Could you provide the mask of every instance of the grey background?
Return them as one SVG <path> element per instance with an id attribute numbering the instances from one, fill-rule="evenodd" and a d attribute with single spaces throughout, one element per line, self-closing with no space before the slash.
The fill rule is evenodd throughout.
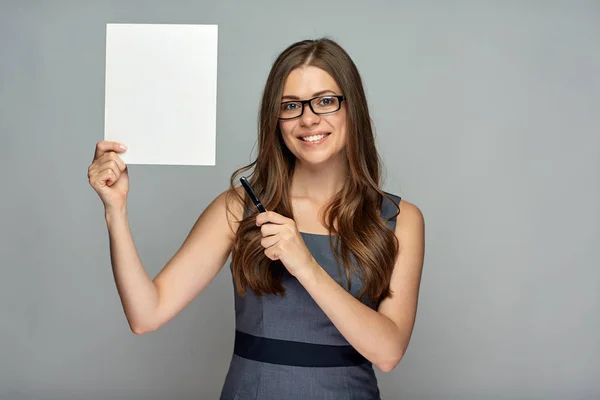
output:
<path id="1" fill-rule="evenodd" d="M 347 2 L 342 0 L 289 2 L 177 1 L 0 1 L 0 266 L 0 399 L 217 399 L 232 351 L 234 319 L 232 287 L 227 266 L 195 302 L 161 330 L 139 337 L 129 332 L 111 274 L 102 204 L 86 181 L 95 143 L 103 137 L 105 23 L 112 22 L 219 24 L 217 167 L 131 166 L 130 220 L 138 250 L 150 275 L 154 276 L 175 252 L 201 211 L 227 186 L 230 173 L 252 158 L 259 97 L 271 64 L 278 52 L 295 40 L 330 35 L 351 53 L 364 78 L 387 174 L 385 188 L 420 206 L 427 222 L 427 250 L 417 322 L 407 355 L 393 373 L 377 373 L 385 399 L 600 399 L 600 261 L 600 2 L 587 1 L 492 1 Z"/>

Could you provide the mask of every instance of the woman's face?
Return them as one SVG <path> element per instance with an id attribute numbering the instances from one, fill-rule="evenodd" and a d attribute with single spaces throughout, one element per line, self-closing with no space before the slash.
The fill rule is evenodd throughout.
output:
<path id="1" fill-rule="evenodd" d="M 294 70 L 289 74 L 284 85 L 280 117 L 290 117 L 302 113 L 299 117 L 279 121 L 280 127 L 284 141 L 289 150 L 295 155 L 297 163 L 305 163 L 311 165 L 321 165 L 332 160 L 345 159 L 346 129 L 346 112 L 344 100 L 339 104 L 340 108 L 334 112 L 330 111 L 337 109 L 338 99 L 326 96 L 342 95 L 341 90 L 331 75 L 319 68 L 312 66 L 305 66 Z M 324 95 L 312 102 L 315 113 L 308 104 L 286 103 L 297 100 L 307 100 Z"/>

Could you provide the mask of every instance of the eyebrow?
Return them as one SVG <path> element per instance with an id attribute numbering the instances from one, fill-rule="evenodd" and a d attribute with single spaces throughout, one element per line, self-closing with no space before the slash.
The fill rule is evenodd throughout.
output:
<path id="1" fill-rule="evenodd" d="M 336 92 L 332 90 L 323 90 L 313 94 L 312 97 L 317 97 L 328 93 L 335 94 L 336 94 Z M 287 100 L 285 99 L 294 100 L 299 100 L 301 99 L 297 96 L 293 95 L 284 95 L 282 98 L 282 100 Z"/>

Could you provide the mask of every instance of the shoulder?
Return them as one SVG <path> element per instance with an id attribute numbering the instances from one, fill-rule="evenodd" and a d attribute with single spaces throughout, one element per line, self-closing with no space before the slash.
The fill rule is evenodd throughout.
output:
<path id="1" fill-rule="evenodd" d="M 382 202 L 382 217 L 388 220 L 392 220 L 394 229 L 397 234 L 404 233 L 407 231 L 422 231 L 424 224 L 424 217 L 419 207 L 415 204 L 405 200 L 398 195 L 392 193 L 384 192 L 386 196 L 383 197 Z"/>
<path id="2" fill-rule="evenodd" d="M 425 223 L 423 214 L 418 206 L 408 201 L 402 200 L 399 203 L 399 209 L 400 211 L 397 217 L 396 228 L 395 226 L 396 235 L 401 239 L 408 239 L 406 238 L 421 240 L 424 234 L 424 227 Z"/>

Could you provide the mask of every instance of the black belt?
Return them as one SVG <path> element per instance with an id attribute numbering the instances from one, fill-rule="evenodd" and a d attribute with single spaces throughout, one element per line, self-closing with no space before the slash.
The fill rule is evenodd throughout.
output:
<path id="1" fill-rule="evenodd" d="M 293 366 L 308 367 L 332 367 L 355 366 L 370 362 L 359 353 L 351 345 L 344 345 L 340 346 L 316 344 L 260 337 L 241 332 L 236 330 L 235 337 L 234 354 L 244 358 L 267 363 Z"/>

